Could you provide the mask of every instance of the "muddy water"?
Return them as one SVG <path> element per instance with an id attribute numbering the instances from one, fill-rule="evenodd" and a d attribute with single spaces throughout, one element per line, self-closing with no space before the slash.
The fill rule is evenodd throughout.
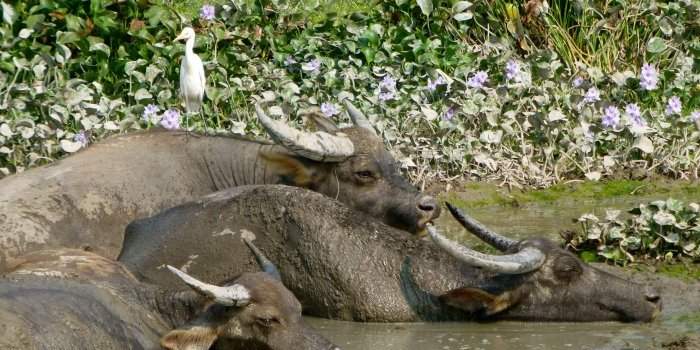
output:
<path id="1" fill-rule="evenodd" d="M 664 349 L 663 344 L 676 340 L 687 334 L 700 334 L 700 313 L 697 307 L 689 309 L 684 307 L 687 303 L 700 304 L 699 300 L 677 301 L 666 307 L 660 319 L 650 324 L 594 323 L 533 323 L 511 322 L 479 323 L 470 322 L 452 323 L 374 324 L 334 321 L 310 318 L 311 324 L 345 350 L 393 349 L 447 350 L 451 349 L 512 350 L 543 349 Z M 564 229 L 577 229 L 579 224 L 572 222 L 584 213 L 594 213 L 600 217 L 604 216 L 606 208 L 626 210 L 641 202 L 668 198 L 669 194 L 620 197 L 597 200 L 564 200 L 548 203 L 534 203 L 519 207 L 495 206 L 464 209 L 487 226 L 516 239 L 537 235 L 559 240 L 558 232 Z M 478 243 L 455 222 L 446 211 L 437 223 L 448 236 L 472 244 Z M 699 198 L 690 198 L 681 193 L 672 195 L 678 199 L 697 202 Z M 694 293 L 690 298 L 695 299 L 699 293 Z"/>
<path id="2" fill-rule="evenodd" d="M 447 350 L 452 349 L 491 350 L 598 349 L 620 350 L 625 349 L 661 349 L 663 344 L 679 338 L 680 334 L 700 332 L 700 324 L 695 324 L 669 320 L 647 325 L 624 324 L 607 322 L 603 323 L 525 323 L 518 322 L 474 323 L 424 323 L 402 324 L 369 324 L 333 321 L 318 319 L 309 319 L 310 323 L 319 331 L 345 350 L 375 349 L 396 350 Z"/>

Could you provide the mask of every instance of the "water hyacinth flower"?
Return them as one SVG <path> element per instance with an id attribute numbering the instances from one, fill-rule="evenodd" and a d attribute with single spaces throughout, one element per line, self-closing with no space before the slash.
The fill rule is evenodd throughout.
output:
<path id="1" fill-rule="evenodd" d="M 380 92 L 378 95 L 378 99 L 383 102 L 385 102 L 391 100 L 395 98 L 395 92 L 393 91 L 388 91 L 384 92 Z"/>
<path id="2" fill-rule="evenodd" d="M 204 20 L 211 21 L 215 19 L 215 7 L 211 5 L 203 5 L 200 10 L 200 18 Z"/>
<path id="3" fill-rule="evenodd" d="M 697 111 L 692 112 L 689 118 L 690 118 L 691 121 L 696 122 L 699 120 L 700 120 L 700 110 L 695 110 Z"/>
<path id="4" fill-rule="evenodd" d="M 285 58 L 284 65 L 286 66 L 290 66 L 298 62 L 290 55 L 289 55 Z"/>
<path id="5" fill-rule="evenodd" d="M 160 125 L 165 128 L 171 130 L 178 129 L 180 126 L 180 112 L 175 109 L 169 109 L 163 113 L 163 115 L 160 121 Z"/>
<path id="6" fill-rule="evenodd" d="M 302 65 L 302 70 L 310 72 L 315 74 L 320 72 L 321 63 L 319 59 L 314 59 Z"/>
<path id="7" fill-rule="evenodd" d="M 88 142 L 88 139 L 84 131 L 80 131 L 74 136 L 73 140 L 76 142 L 80 143 L 82 146 L 83 147 L 87 146 Z"/>
<path id="8" fill-rule="evenodd" d="M 506 64 L 505 71 L 505 75 L 507 80 L 515 80 L 518 78 L 518 74 L 520 69 L 519 65 L 517 61 L 513 59 L 510 59 Z"/>
<path id="9" fill-rule="evenodd" d="M 640 86 L 644 89 L 648 91 L 654 90 L 657 88 L 658 80 L 658 73 L 655 68 L 651 65 L 647 63 L 642 66 L 640 77 Z"/>
<path id="10" fill-rule="evenodd" d="M 340 113 L 340 112 L 335 104 L 325 102 L 323 103 L 322 103 L 320 108 L 322 113 L 327 117 L 331 117 Z"/>
<path id="11" fill-rule="evenodd" d="M 618 108 L 614 106 L 608 106 L 604 111 L 604 116 L 603 114 L 602 122 L 603 126 L 610 128 L 614 128 L 618 126 L 620 121 L 620 113 Z"/>
<path id="12" fill-rule="evenodd" d="M 586 92 L 584 96 L 583 102 L 586 103 L 593 103 L 599 101 L 600 101 L 600 93 L 598 89 L 594 87 L 590 87 Z"/>
<path id="13" fill-rule="evenodd" d="M 488 82 L 488 74 L 484 71 L 479 71 L 473 75 L 469 80 L 467 83 L 469 87 L 476 88 L 483 88 L 484 84 Z"/>
<path id="14" fill-rule="evenodd" d="M 379 83 L 379 87 L 380 89 L 378 95 L 378 99 L 383 102 L 391 100 L 395 98 L 396 88 L 396 81 L 391 75 L 387 74 L 383 78 Z"/>
<path id="15" fill-rule="evenodd" d="M 451 121 L 453 118 L 455 114 L 456 110 L 454 107 L 449 107 L 442 116 L 442 119 L 446 121 Z"/>
<path id="16" fill-rule="evenodd" d="M 633 125 L 638 127 L 643 126 L 646 124 L 641 115 L 641 111 L 639 107 L 636 103 L 632 103 L 625 106 L 625 112 L 629 119 L 632 124 Z"/>
<path id="17" fill-rule="evenodd" d="M 572 82 L 572 86 L 575 88 L 578 88 L 582 86 L 584 83 L 585 82 L 583 78 L 579 76 L 576 76 Z"/>
<path id="18" fill-rule="evenodd" d="M 394 91 L 396 88 L 396 80 L 390 75 L 388 74 L 383 77 L 384 78 L 380 81 L 379 85 L 381 89 L 388 91 Z"/>
<path id="19" fill-rule="evenodd" d="M 157 119 L 157 114 L 160 110 L 160 109 L 157 105 L 153 104 L 148 104 L 144 109 L 142 116 L 142 120 L 146 122 L 152 122 Z"/>
<path id="20" fill-rule="evenodd" d="M 440 75 L 439 74 L 436 80 L 434 80 L 428 79 L 427 86 L 428 90 L 431 91 L 431 92 L 436 90 L 439 85 L 443 85 L 447 83 L 444 78 Z"/>
<path id="21" fill-rule="evenodd" d="M 666 108 L 666 113 L 667 115 L 680 114 L 682 109 L 682 103 L 679 97 L 675 96 L 673 96 L 668 100 Z"/>

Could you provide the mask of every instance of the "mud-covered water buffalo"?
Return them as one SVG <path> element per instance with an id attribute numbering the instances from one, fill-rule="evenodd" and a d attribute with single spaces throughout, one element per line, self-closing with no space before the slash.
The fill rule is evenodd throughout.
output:
<path id="1" fill-rule="evenodd" d="M 118 263 L 92 253 L 73 249 L 34 251 L 21 257 L 19 263 L 0 282 L 0 348 L 5 350 L 88 349 L 114 350 L 135 349 L 205 350 L 212 349 L 335 350 L 339 349 L 308 327 L 302 320 L 300 303 L 281 283 L 265 272 L 246 273 L 221 287 L 204 283 L 175 268 L 169 268 L 192 289 L 175 293 L 166 291 L 161 288 L 137 281 L 131 273 Z"/>
<path id="2" fill-rule="evenodd" d="M 395 161 L 363 115 L 348 102 L 347 107 L 356 126 L 339 130 L 326 119 L 313 117 L 324 131 L 301 132 L 267 116 L 260 106 L 256 106 L 259 120 L 277 144 L 272 144 L 234 137 L 186 135 L 182 132 L 156 131 L 136 132 L 109 138 L 65 159 L 0 180 L 0 271 L 7 259 L 33 250 L 62 247 L 79 248 L 89 247 L 97 253 L 114 259 L 121 248 L 124 228 L 129 222 L 225 188 L 249 184 L 285 184 L 308 188 L 334 198 L 396 227 L 415 232 L 423 230 L 426 223 L 439 215 L 439 208 L 432 197 L 421 194 L 402 177 Z"/>
<path id="3" fill-rule="evenodd" d="M 487 319 L 509 319 L 547 321 L 650 321 L 660 309 L 658 295 L 640 286 L 594 268 L 546 239 L 531 239 L 515 242 L 488 232 L 466 216 L 458 215 L 468 228 L 507 254 L 496 256 L 477 253 L 444 239 L 434 230 L 430 231 L 438 245 L 426 238 L 417 239 L 316 193 L 292 187 L 271 185 L 241 187 L 212 194 L 200 200 L 170 209 L 150 218 L 136 221 L 128 226 L 120 261 L 140 273 L 140 277 L 170 289 L 180 288 L 178 281 L 164 268 L 164 264 L 187 267 L 189 271 L 208 280 L 221 280 L 256 266 L 241 238 L 255 239 L 256 244 L 280 269 L 283 282 L 300 300 L 307 314 L 328 318 L 362 321 L 396 321 Z"/>

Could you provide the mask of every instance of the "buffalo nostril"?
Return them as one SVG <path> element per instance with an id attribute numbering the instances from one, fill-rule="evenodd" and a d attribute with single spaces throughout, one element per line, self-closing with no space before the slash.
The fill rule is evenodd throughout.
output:
<path id="1" fill-rule="evenodd" d="M 658 294 L 654 293 L 647 293 L 645 296 L 646 300 L 653 303 L 657 303 L 660 301 L 660 297 Z"/>
<path id="2" fill-rule="evenodd" d="M 418 204 L 418 208 L 422 211 L 429 212 L 431 213 L 435 211 L 437 207 L 437 202 L 431 197 L 422 197 Z"/>

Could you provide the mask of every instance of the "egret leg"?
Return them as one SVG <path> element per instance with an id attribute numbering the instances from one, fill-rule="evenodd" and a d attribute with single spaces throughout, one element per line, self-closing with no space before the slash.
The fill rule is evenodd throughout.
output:
<path id="1" fill-rule="evenodd" d="M 203 109 L 200 109 L 198 113 L 200 114 L 201 120 L 202 118 L 205 134 L 208 134 L 207 125 L 205 116 L 203 112 Z"/>

